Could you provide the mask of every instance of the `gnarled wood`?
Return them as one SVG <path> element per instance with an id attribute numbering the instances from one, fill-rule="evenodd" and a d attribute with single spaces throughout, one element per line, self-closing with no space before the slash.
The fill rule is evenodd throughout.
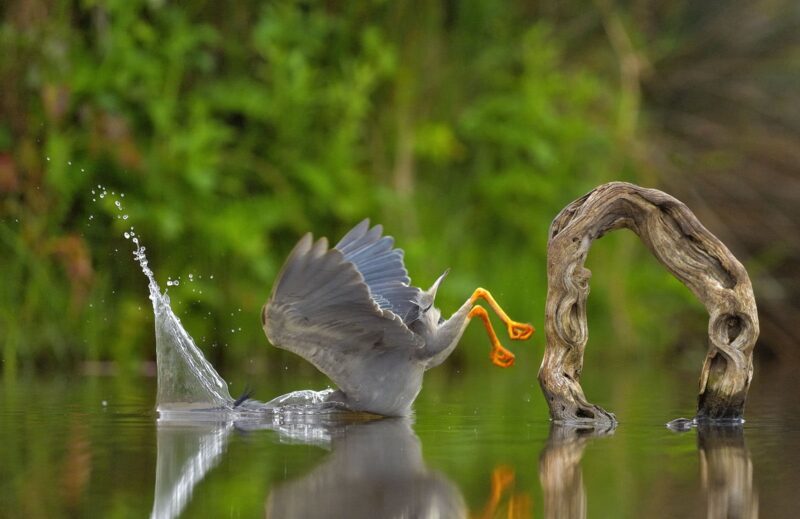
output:
<path id="1" fill-rule="evenodd" d="M 539 375 L 540 384 L 547 399 L 552 420 L 562 422 L 616 422 L 614 415 L 588 402 L 580 385 L 584 351 L 588 338 L 586 307 L 591 272 L 583 265 L 594 240 L 615 229 L 628 228 L 637 234 L 662 265 L 687 286 L 705 306 L 709 314 L 709 350 L 701 372 L 697 419 L 741 419 L 753 369 L 752 354 L 759 331 L 757 311 L 750 280 L 744 267 L 719 240 L 706 229 L 683 203 L 661 191 L 643 188 L 629 183 L 615 182 L 601 186 L 570 204 L 556 216 L 550 227 L 548 247 L 548 286 L 545 327 L 547 344 Z"/>

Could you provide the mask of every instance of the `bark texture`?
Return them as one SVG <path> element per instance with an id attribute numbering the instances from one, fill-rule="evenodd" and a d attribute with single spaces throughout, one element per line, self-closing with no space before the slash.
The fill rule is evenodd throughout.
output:
<path id="1" fill-rule="evenodd" d="M 750 280 L 743 266 L 720 241 L 705 228 L 682 202 L 659 190 L 642 188 L 628 183 L 615 182 L 602 185 L 569 205 L 558 214 L 550 226 L 548 248 L 548 286 L 545 327 L 547 344 L 538 379 L 548 402 L 551 418 L 557 422 L 575 423 L 586 422 L 616 422 L 615 415 L 587 401 L 580 384 L 584 351 L 588 338 L 586 307 L 591 272 L 583 266 L 593 241 L 613 230 L 627 228 L 635 232 L 663 266 L 688 287 L 705 306 L 709 314 L 709 349 L 700 376 L 697 420 L 741 419 L 753 371 L 752 354 L 759 332 L 758 316 Z"/>

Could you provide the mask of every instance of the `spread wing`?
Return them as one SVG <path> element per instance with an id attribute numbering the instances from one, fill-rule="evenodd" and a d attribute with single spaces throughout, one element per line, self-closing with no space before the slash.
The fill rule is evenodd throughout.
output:
<path id="1" fill-rule="evenodd" d="M 411 359 L 415 350 L 423 345 L 421 338 L 409 330 L 398 316 L 388 309 L 381 309 L 372 298 L 362 275 L 340 250 L 328 248 L 327 240 L 323 238 L 312 244 L 311 234 L 307 234 L 298 243 L 287 260 L 275 284 L 272 295 L 262 311 L 262 322 L 266 335 L 273 345 L 300 355 L 324 373 L 347 394 L 355 396 L 364 389 L 365 374 L 374 371 L 379 373 L 385 371 L 389 358 L 396 359 L 388 363 L 395 369 L 402 369 L 397 363 L 397 359 Z"/>
<path id="2" fill-rule="evenodd" d="M 410 285 L 410 279 L 403 261 L 403 250 L 393 248 L 394 240 L 391 236 L 382 236 L 382 225 L 369 228 L 369 220 L 365 219 L 350 231 L 335 245 L 335 249 L 341 251 L 347 261 L 352 262 L 363 277 L 371 296 L 381 309 L 388 309 L 402 318 L 403 322 L 407 324 L 417 319 L 419 310 L 418 300 L 422 290 Z"/>

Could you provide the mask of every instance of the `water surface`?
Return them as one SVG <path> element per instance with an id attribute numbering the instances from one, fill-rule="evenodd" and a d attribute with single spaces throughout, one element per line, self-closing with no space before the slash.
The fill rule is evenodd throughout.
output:
<path id="1" fill-rule="evenodd" d="M 532 371 L 520 368 L 535 363 L 537 353 L 522 351 L 514 369 L 504 371 L 485 366 L 431 370 L 428 374 L 413 419 L 335 421 L 257 426 L 223 420 L 192 423 L 158 422 L 154 408 L 157 391 L 154 377 L 42 377 L 0 381 L 0 508 L 6 517 L 378 517 L 795 517 L 800 500 L 800 428 L 797 381 L 792 375 L 757 365 L 744 428 L 672 433 L 663 424 L 672 418 L 692 415 L 697 375 L 668 368 L 588 364 L 585 388 L 590 399 L 616 412 L 621 424 L 612 432 L 551 428 Z M 295 380 L 288 378 L 257 382 L 256 397 L 262 400 L 296 389 L 325 386 L 325 379 Z M 611 381 L 603 373 L 629 373 Z"/>

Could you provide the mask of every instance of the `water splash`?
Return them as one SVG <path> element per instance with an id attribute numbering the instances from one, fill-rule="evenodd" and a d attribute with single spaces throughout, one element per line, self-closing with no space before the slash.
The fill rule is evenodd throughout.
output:
<path id="1" fill-rule="evenodd" d="M 124 236 L 135 244 L 134 257 L 148 280 L 149 299 L 152 303 L 155 320 L 158 386 L 156 407 L 159 413 L 159 420 L 189 420 L 250 419 L 271 421 L 275 426 L 284 425 L 311 415 L 335 415 L 343 410 L 339 404 L 328 401 L 334 390 L 328 389 L 320 391 L 308 390 L 295 391 L 264 403 L 249 399 L 239 403 L 231 397 L 227 384 L 207 360 L 172 310 L 167 292 L 162 292 L 149 265 L 146 255 L 146 250 L 131 226 L 130 231 L 125 231 Z M 178 281 L 169 280 L 167 284 L 171 286 L 178 285 Z"/>
<path id="2" fill-rule="evenodd" d="M 203 408 L 228 407 L 232 400 L 226 383 L 206 359 L 171 308 L 169 298 L 166 292 L 162 293 L 149 266 L 144 247 L 137 236 L 130 235 L 135 247 L 134 256 L 148 280 L 149 297 L 152 303 L 155 321 L 158 385 L 157 408 L 160 413 L 172 410 L 185 410 Z"/>

